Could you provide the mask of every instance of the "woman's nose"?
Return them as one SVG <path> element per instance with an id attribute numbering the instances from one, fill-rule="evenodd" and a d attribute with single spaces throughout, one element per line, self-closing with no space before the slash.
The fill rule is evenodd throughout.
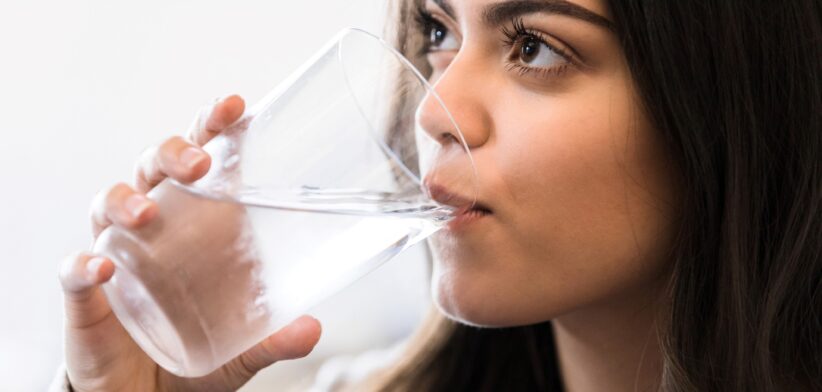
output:
<path id="1" fill-rule="evenodd" d="M 472 204 L 476 198 L 478 190 L 478 173 L 471 155 L 462 148 L 463 139 L 469 151 L 477 149 L 487 141 L 490 130 L 490 123 L 484 95 L 482 91 L 481 72 L 471 68 L 470 63 L 461 63 L 458 55 L 446 70 L 436 81 L 433 88 L 435 94 L 429 93 L 421 103 L 417 113 L 417 120 L 420 127 L 441 146 L 438 152 L 429 165 L 422 165 L 430 168 L 425 175 L 424 183 L 434 199 L 444 204 L 451 204 L 459 199 Z M 450 194 L 449 201 L 437 199 L 437 194 L 441 195 Z M 464 207 L 459 204 L 454 207 Z"/>
<path id="2" fill-rule="evenodd" d="M 436 81 L 433 88 L 437 96 L 428 93 L 418 109 L 417 120 L 420 126 L 433 138 L 442 144 L 451 143 L 461 143 L 459 132 L 463 135 L 469 149 L 476 149 L 487 141 L 490 130 L 490 121 L 485 102 L 487 91 L 483 92 L 482 72 L 463 61 L 457 56 L 445 71 Z"/>

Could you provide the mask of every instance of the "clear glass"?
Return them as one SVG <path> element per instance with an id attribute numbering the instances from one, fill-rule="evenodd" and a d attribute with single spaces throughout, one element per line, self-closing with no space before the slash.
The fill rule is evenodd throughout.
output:
<path id="1" fill-rule="evenodd" d="M 180 376 L 195 377 L 210 373 L 317 304 L 412 245 L 438 231 L 459 212 L 473 204 L 478 180 L 468 145 L 441 100 L 414 67 L 384 41 L 362 30 L 350 29 L 340 33 L 310 61 L 247 112 L 242 119 L 204 146 L 213 159 L 207 176 L 188 186 L 168 179 L 147 194 L 159 204 L 159 215 L 147 226 L 133 231 L 113 226 L 102 232 L 93 249 L 116 263 L 115 275 L 103 288 L 116 315 L 141 348 L 162 367 Z M 424 116 L 437 116 L 450 129 L 424 130 L 419 119 Z M 435 202 L 432 190 L 441 194 L 436 200 L 451 200 L 447 205 Z M 443 192 L 460 197 L 442 197 Z"/>

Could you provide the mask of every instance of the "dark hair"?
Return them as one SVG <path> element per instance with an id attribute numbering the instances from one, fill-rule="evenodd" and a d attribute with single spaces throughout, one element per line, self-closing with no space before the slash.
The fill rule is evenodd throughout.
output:
<path id="1" fill-rule="evenodd" d="M 653 123 L 667 138 L 685 180 L 682 220 L 670 293 L 673 302 L 665 342 L 666 362 L 663 386 L 671 390 L 798 390 L 802 387 L 822 391 L 822 187 L 820 164 L 822 121 L 822 4 L 816 0 L 775 1 L 728 1 L 614 2 L 611 9 L 629 66 Z"/>
<path id="2" fill-rule="evenodd" d="M 664 138 L 682 176 L 681 217 L 667 292 L 672 307 L 660 326 L 664 361 L 661 390 L 669 391 L 727 391 L 822 390 L 822 156 L 822 5 L 819 0 L 765 1 L 654 1 L 611 1 L 609 6 L 624 53 L 647 116 Z M 376 383 L 383 390 L 474 391 L 509 390 L 562 390 L 550 321 L 538 325 L 501 329 L 480 329 L 453 323 L 436 314 L 403 360 Z M 398 5 L 396 17 L 402 27 L 396 38 L 403 52 L 413 58 L 417 44 L 408 31 L 415 3 L 408 1 Z"/>

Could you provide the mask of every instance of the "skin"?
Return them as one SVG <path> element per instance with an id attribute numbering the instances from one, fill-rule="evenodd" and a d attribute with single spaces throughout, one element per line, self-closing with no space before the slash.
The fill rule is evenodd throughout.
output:
<path id="1" fill-rule="evenodd" d="M 538 55 L 522 56 L 522 44 L 506 45 L 500 27 L 485 24 L 483 10 L 500 0 L 447 0 L 452 16 L 431 0 L 424 5 L 445 32 L 426 56 L 434 71 L 430 79 L 455 118 L 473 155 L 479 174 L 478 201 L 492 212 L 458 230 L 442 230 L 431 240 L 436 252 L 432 288 L 435 301 L 444 313 L 462 323 L 491 327 L 514 326 L 553 320 L 563 378 L 569 391 L 650 390 L 659 382 L 661 359 L 654 329 L 656 316 L 665 306 L 662 295 L 677 218 L 677 173 L 667 156 L 663 142 L 644 114 L 616 35 L 608 29 L 571 16 L 543 12 L 522 15 L 522 25 L 551 45 L 574 54 L 575 65 L 541 45 Z M 424 129 L 453 133 L 446 119 L 423 106 L 419 115 Z M 611 19 L 604 2 L 576 0 L 572 2 L 604 18 Z M 511 69 L 511 63 L 544 71 L 524 73 Z M 501 26 L 514 31 L 512 20 L 504 20 Z"/>
<path id="2" fill-rule="evenodd" d="M 181 378 L 167 372 L 151 360 L 134 342 L 113 314 L 102 291 L 99 286 L 110 279 L 116 271 L 111 260 L 85 252 L 79 252 L 63 260 L 59 277 L 64 291 L 66 359 L 67 374 L 75 391 L 167 391 L 234 391 L 244 384 L 260 370 L 278 361 L 303 357 L 311 351 L 319 339 L 321 328 L 317 320 L 308 316 L 301 317 L 212 373 L 201 378 Z M 236 96 L 230 96 L 215 104 L 206 114 L 204 126 L 193 128 L 186 138 L 171 137 L 160 145 L 146 150 L 136 166 L 134 186 L 121 183 L 99 193 L 91 207 L 92 232 L 95 238 L 108 226 L 115 225 L 129 229 L 145 228 L 158 214 L 158 205 L 144 195 L 167 176 L 188 183 L 200 178 L 208 172 L 211 159 L 200 147 L 239 118 L 245 107 L 243 100 Z"/>
<path id="3" fill-rule="evenodd" d="M 616 36 L 610 30 L 570 16 L 547 13 L 523 14 L 523 25 L 548 43 L 574 54 L 574 66 L 541 45 L 533 61 L 521 62 L 519 45 L 507 46 L 499 26 L 487 26 L 482 19 L 484 8 L 501 0 L 450 0 L 453 17 L 431 1 L 425 6 L 454 39 L 428 55 L 436 90 L 449 108 L 472 151 L 479 175 L 478 201 L 492 212 L 458 229 L 444 229 L 431 239 L 436 254 L 431 287 L 436 304 L 446 315 L 466 324 L 494 327 L 524 325 L 553 319 L 563 381 L 568 391 L 650 391 L 659 382 L 661 358 L 654 331 L 656 315 L 665 308 L 662 295 L 677 216 L 677 173 L 668 159 L 662 142 L 643 112 Z M 76 389 L 201 390 L 205 384 L 216 390 L 235 390 L 259 370 L 276 361 L 306 355 L 316 343 L 321 329 L 315 319 L 302 318 L 203 380 L 178 379 L 160 369 L 141 352 L 112 315 L 98 286 L 114 274 L 112 262 L 84 252 L 66 259 L 61 276 L 66 296 L 66 342 L 68 374 Z M 157 206 L 143 195 L 167 175 L 188 183 L 204 175 L 211 161 L 199 147 L 241 115 L 244 106 L 238 97 L 228 97 L 215 107 L 203 130 L 182 138 L 172 138 L 139 159 L 134 187 L 122 183 L 100 194 L 92 208 L 93 234 L 112 224 L 132 228 L 147 224 L 157 213 Z M 424 103 L 418 114 L 423 126 L 428 132 L 453 133 L 449 121 Z M 607 19 L 611 18 L 603 1 L 573 0 L 575 4 Z M 521 72 L 510 67 L 512 63 L 542 68 L 544 72 Z M 512 31 L 511 20 L 501 25 Z M 456 193 L 468 193 L 466 189 L 450 189 Z"/>

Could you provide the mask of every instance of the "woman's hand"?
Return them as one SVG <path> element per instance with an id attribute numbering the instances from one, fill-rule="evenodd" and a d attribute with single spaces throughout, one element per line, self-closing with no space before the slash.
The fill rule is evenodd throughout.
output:
<path id="1" fill-rule="evenodd" d="M 110 279 L 116 271 L 111 260 L 84 252 L 66 258 L 59 273 L 65 299 L 66 368 L 72 387 L 77 391 L 95 390 L 140 391 L 173 390 L 222 391 L 236 390 L 260 370 L 279 360 L 299 358 L 308 354 L 316 344 L 320 335 L 319 321 L 307 316 L 301 317 L 211 374 L 198 378 L 181 378 L 164 370 L 151 360 L 134 342 L 112 312 L 102 291 L 99 286 Z M 91 212 L 93 234 L 95 238 L 107 227 L 113 224 L 129 229 L 143 227 L 157 215 L 158 206 L 145 194 L 167 176 L 185 183 L 193 182 L 206 174 L 212 160 L 200 147 L 240 118 L 244 110 L 244 102 L 239 96 L 230 96 L 215 104 L 212 109 L 200 116 L 186 137 L 171 137 L 159 146 L 147 149 L 136 165 L 134 187 L 121 183 L 99 194 L 93 202 Z"/>

